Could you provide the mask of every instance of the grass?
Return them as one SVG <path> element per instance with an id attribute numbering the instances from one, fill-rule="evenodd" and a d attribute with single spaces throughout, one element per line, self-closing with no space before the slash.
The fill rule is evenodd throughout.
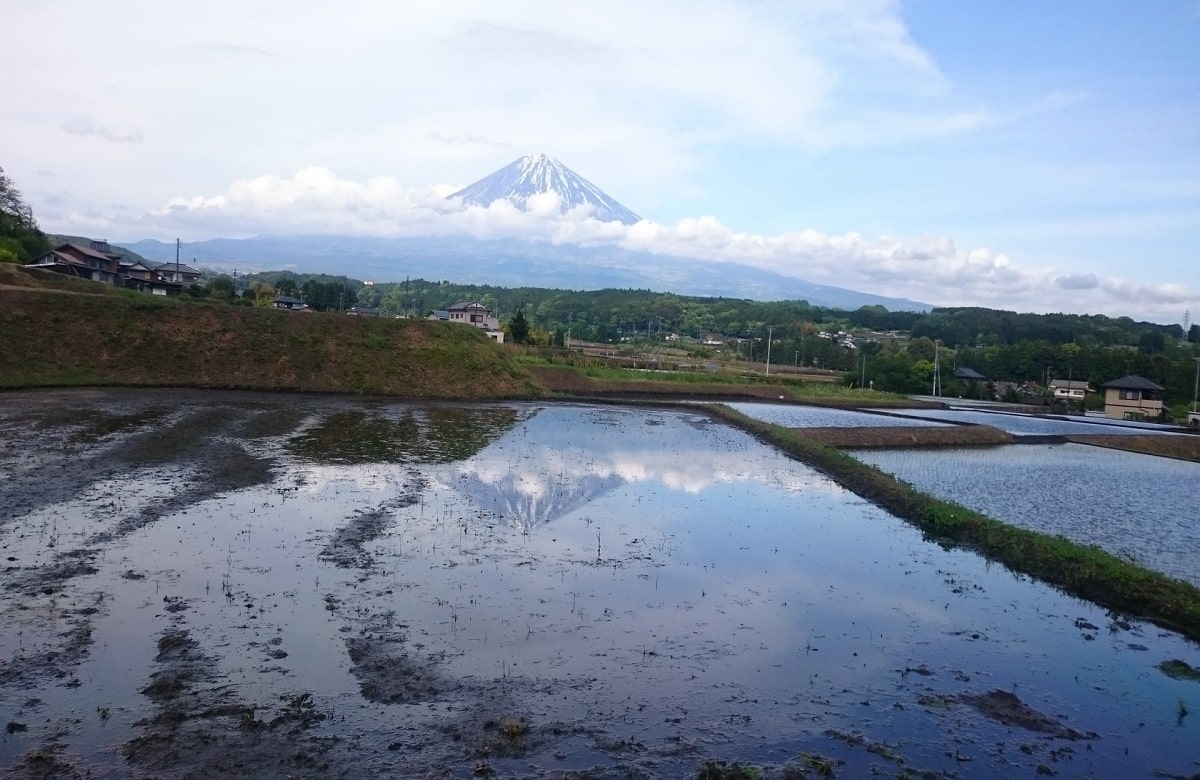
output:
<path id="1" fill-rule="evenodd" d="M 309 314 L 158 297 L 118 290 L 97 283 L 33 274 L 14 268 L 0 271 L 0 380 L 0 389 L 87 386 L 174 386 L 344 393 L 455 400 L 536 397 L 541 391 L 515 360 L 513 353 L 490 341 L 480 330 L 427 321 L 362 318 L 333 314 Z"/>
<path id="2" fill-rule="evenodd" d="M 1116 612 L 1145 619 L 1200 642 L 1200 589 L 1190 584 L 1144 568 L 1095 547 L 1005 524 L 962 506 L 922 493 L 905 483 L 834 448 L 817 443 L 792 430 L 751 419 L 727 407 L 711 406 L 711 413 L 821 471 L 836 482 L 917 527 L 930 539 L 946 545 L 974 550 L 1016 572 L 1026 574 Z"/>

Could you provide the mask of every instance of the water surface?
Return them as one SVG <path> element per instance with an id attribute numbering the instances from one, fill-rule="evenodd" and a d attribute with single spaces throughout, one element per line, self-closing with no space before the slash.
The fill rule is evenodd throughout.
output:
<path id="1" fill-rule="evenodd" d="M 1174 658 L 1200 668 L 1196 646 L 1171 633 L 1110 614 L 968 554 L 928 544 L 915 530 L 806 467 L 700 413 L 566 405 L 426 406 L 350 400 L 193 393 L 60 393 L 7 395 L 0 404 L 1 443 L 33 442 L 32 453 L 0 459 L 5 485 L 29 484 L 35 471 L 48 490 L 0 506 L 0 546 L 9 558 L 2 607 L 8 626 L 0 645 L 0 717 L 27 725 L 0 746 L 0 765 L 50 741 L 97 775 L 125 776 L 121 747 L 141 735 L 162 705 L 139 692 L 165 668 L 155 655 L 160 636 L 185 631 L 207 660 L 205 690 L 251 707 L 262 721 L 290 707 L 329 715 L 302 733 L 322 739 L 336 772 L 402 774 L 549 776 L 587 769 L 599 776 L 687 776 L 711 758 L 780 765 L 828 757 L 840 776 L 903 775 L 1035 776 L 1041 766 L 1071 777 L 1193 773 L 1200 727 L 1179 703 L 1200 707 L 1200 683 L 1167 677 L 1157 665 Z M 70 442 L 86 421 L 51 422 L 67 404 L 107 413 L 162 409 L 153 422 Z M 38 675 L 17 662 L 63 646 L 57 626 L 85 618 L 92 642 L 74 664 L 59 656 L 65 677 Z M 978 703 L 1013 694 L 1045 719 L 1017 725 Z M 89 562 L 45 594 L 20 586 L 73 558 Z M 70 463 L 107 464 L 118 471 L 92 480 Z M 519 744 L 497 744 L 509 722 L 521 723 Z M 279 733 L 263 730 L 259 752 Z"/>

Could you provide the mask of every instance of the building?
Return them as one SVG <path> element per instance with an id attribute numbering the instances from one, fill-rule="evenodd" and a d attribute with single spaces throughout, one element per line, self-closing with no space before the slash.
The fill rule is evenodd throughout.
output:
<path id="1" fill-rule="evenodd" d="M 453 304 L 445 310 L 433 310 L 427 315 L 426 319 L 469 325 L 485 331 L 490 338 L 502 344 L 504 337 L 497 316 L 481 303 L 468 301 L 460 301 Z"/>
<path id="2" fill-rule="evenodd" d="M 1143 377 L 1135 375 L 1128 375 L 1101 385 L 1105 393 L 1105 416 L 1112 419 L 1136 420 L 1159 419 L 1163 412 L 1163 387 Z"/>
<path id="3" fill-rule="evenodd" d="M 111 251 L 106 241 L 92 240 L 87 247 L 74 243 L 60 244 L 50 251 L 32 259 L 27 265 L 65 275 L 124 287 L 124 276 L 121 271 L 122 255 Z"/>
<path id="4" fill-rule="evenodd" d="M 113 251 L 106 240 L 90 240 L 87 246 L 71 242 L 62 244 L 30 261 L 27 266 L 65 275 L 159 295 L 178 295 L 185 284 L 173 280 L 178 274 L 161 272 L 164 267 L 176 271 L 174 263 L 152 268 L 139 261 L 128 261 L 118 252 Z M 194 283 L 200 279 L 199 272 L 185 266 L 178 267 L 186 270 L 187 283 Z"/>
<path id="5" fill-rule="evenodd" d="M 295 311 L 312 311 L 304 301 L 293 297 L 281 295 L 273 299 L 272 304 L 273 308 Z"/>
<path id="6" fill-rule="evenodd" d="M 1085 398 L 1087 393 L 1094 392 L 1090 387 L 1086 381 L 1076 381 L 1070 380 L 1056 379 L 1050 382 L 1049 388 L 1055 400 L 1061 399 L 1071 401 L 1078 401 L 1082 402 Z"/>
<path id="7" fill-rule="evenodd" d="M 199 282 L 201 275 L 199 271 L 185 264 L 172 262 L 159 265 L 153 269 L 161 280 L 187 286 Z"/>

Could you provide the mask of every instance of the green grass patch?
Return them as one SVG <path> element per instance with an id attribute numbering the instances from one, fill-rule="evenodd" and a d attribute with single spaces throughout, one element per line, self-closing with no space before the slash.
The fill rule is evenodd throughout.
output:
<path id="1" fill-rule="evenodd" d="M 1200 670 L 1181 660 L 1173 659 L 1158 664 L 1158 668 L 1165 674 L 1174 679 L 1195 681 L 1200 683 Z"/>

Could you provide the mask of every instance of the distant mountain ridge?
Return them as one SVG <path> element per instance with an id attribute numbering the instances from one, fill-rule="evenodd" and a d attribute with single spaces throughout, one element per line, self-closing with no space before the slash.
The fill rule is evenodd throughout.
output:
<path id="1" fill-rule="evenodd" d="M 544 154 L 540 154 L 521 158 L 478 181 L 450 195 L 449 199 L 460 198 L 464 203 L 486 207 L 499 200 L 508 200 L 523 209 L 527 207 L 530 197 L 551 192 L 558 196 L 562 214 L 576 207 L 586 207 L 600 221 L 617 221 L 630 225 L 642 220 L 638 215 L 618 202 L 599 188 L 555 159 Z"/>
<path id="2" fill-rule="evenodd" d="M 802 299 L 819 306 L 847 309 L 876 304 L 893 311 L 926 311 L 933 307 L 925 303 L 818 284 L 734 262 L 719 262 L 622 249 L 616 246 L 585 246 L 517 238 L 484 240 L 465 236 L 395 238 L 311 235 L 307 236 L 262 236 L 246 239 L 220 239 L 184 244 L 184 254 L 195 265 L 231 271 L 287 270 L 348 276 L 382 282 L 416 278 L 495 286 L 585 290 L 632 288 L 694 296 L 739 298 L 764 301 Z M 448 197 L 484 207 L 503 199 L 525 209 L 531 198 L 551 191 L 557 195 L 561 212 L 583 207 L 596 219 L 634 224 L 642 218 L 554 158 L 540 154 L 521 158 Z M 149 258 L 167 262 L 175 258 L 176 246 L 152 240 L 125 245 Z"/>
<path id="3" fill-rule="evenodd" d="M 880 305 L 892 311 L 927 311 L 934 307 L 927 303 L 818 284 L 737 263 L 700 261 L 694 258 L 660 255 L 611 247 L 587 247 L 518 239 L 478 240 L 468 236 L 431 238 L 391 238 L 317 235 L 313 236 L 263 236 L 246 239 L 218 239 L 183 244 L 183 254 L 195 266 L 242 272 L 280 270 L 348 276 L 382 282 L 419 278 L 511 287 L 537 287 L 576 290 L 633 288 L 695 296 L 740 298 L 763 301 L 803 299 L 814 305 L 852 310 L 867 305 Z M 123 245 L 153 260 L 170 261 L 175 257 L 175 244 L 146 240 Z"/>

